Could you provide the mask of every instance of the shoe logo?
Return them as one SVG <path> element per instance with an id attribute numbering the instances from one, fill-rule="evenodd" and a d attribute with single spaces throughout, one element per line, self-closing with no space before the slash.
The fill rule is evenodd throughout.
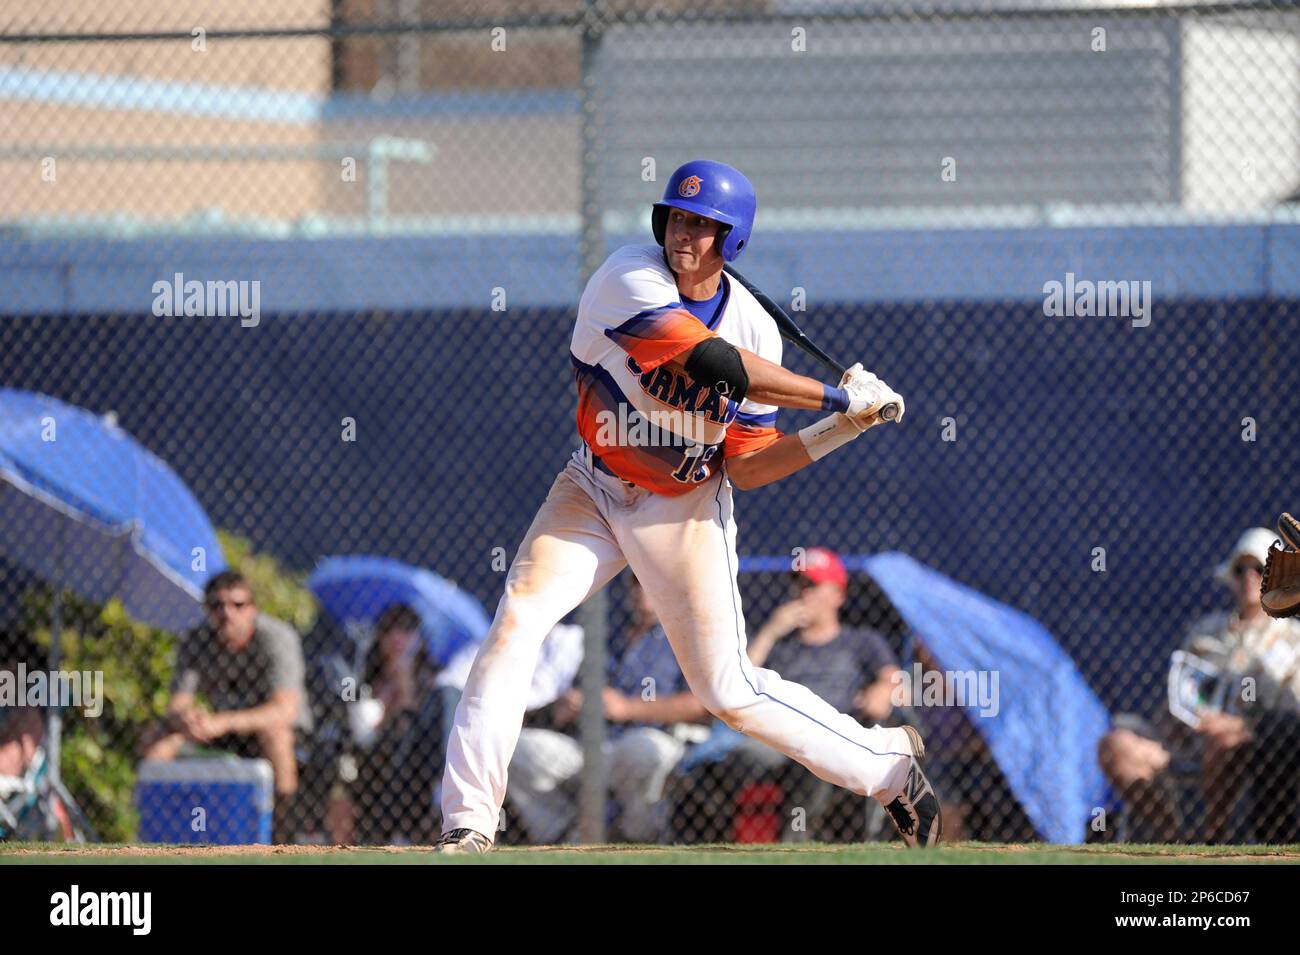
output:
<path id="1" fill-rule="evenodd" d="M 903 805 L 901 800 L 895 799 L 887 808 L 893 818 L 898 829 L 905 836 L 913 835 L 915 830 L 915 820 L 908 808 Z"/>
<path id="2" fill-rule="evenodd" d="M 928 787 L 927 782 L 924 776 L 914 764 L 908 775 L 905 785 L 905 789 L 909 802 L 914 802 L 922 795 Z"/>

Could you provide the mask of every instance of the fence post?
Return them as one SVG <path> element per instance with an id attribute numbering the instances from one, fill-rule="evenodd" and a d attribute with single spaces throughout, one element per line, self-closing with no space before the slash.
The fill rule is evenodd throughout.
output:
<path id="1" fill-rule="evenodd" d="M 604 756 L 606 729 L 601 698 L 605 678 L 609 623 L 609 600 L 607 590 L 602 589 L 583 604 L 578 617 L 584 633 L 584 654 L 580 677 L 583 705 L 579 723 L 584 760 L 584 769 L 579 799 L 578 834 L 581 842 L 588 844 L 605 842 L 606 790 L 607 769 Z M 605 254 L 601 204 L 596 190 L 595 101 L 593 66 L 600 42 L 601 22 L 596 0 L 585 0 L 582 33 L 580 71 L 581 215 L 580 253 L 582 286 L 601 265 Z"/>

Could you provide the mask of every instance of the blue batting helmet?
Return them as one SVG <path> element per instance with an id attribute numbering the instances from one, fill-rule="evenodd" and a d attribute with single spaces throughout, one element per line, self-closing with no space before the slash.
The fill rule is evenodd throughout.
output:
<path id="1" fill-rule="evenodd" d="M 707 160 L 695 160 L 682 165 L 670 177 L 662 200 L 654 204 L 652 217 L 653 235 L 660 246 L 664 245 L 669 209 L 675 208 L 694 213 L 723 223 L 719 236 L 722 258 L 729 263 L 737 258 L 750 239 L 756 207 L 756 194 L 750 181 L 736 169 L 723 163 Z"/>

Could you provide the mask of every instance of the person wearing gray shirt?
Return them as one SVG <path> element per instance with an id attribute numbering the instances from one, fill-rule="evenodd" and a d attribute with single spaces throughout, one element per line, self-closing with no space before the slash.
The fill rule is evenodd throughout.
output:
<path id="1" fill-rule="evenodd" d="M 270 762 L 274 775 L 277 832 L 283 833 L 287 808 L 298 787 L 298 768 L 295 747 L 296 738 L 311 731 L 312 722 L 304 685 L 304 664 L 300 636 L 289 624 L 259 612 L 248 580 L 235 571 L 225 571 L 214 576 L 205 589 L 206 622 L 181 638 L 164 725 L 152 734 L 143 750 L 145 759 L 168 760 L 176 758 L 186 744 L 227 751 L 246 758 L 263 757 Z"/>

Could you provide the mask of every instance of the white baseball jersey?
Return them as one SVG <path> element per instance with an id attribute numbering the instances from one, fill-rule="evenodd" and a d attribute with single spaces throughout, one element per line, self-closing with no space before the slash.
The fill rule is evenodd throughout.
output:
<path id="1" fill-rule="evenodd" d="M 781 437 L 775 426 L 777 408 L 746 398 L 738 403 L 663 365 L 713 336 L 779 364 L 783 346 L 774 320 L 746 289 L 722 274 L 722 303 L 709 326 L 687 310 L 659 246 L 633 245 L 618 249 L 592 277 L 580 301 L 571 348 L 578 392 L 577 424 L 580 435 L 611 472 L 648 490 L 670 496 L 684 494 L 716 472 L 724 459 L 766 446 Z"/>

